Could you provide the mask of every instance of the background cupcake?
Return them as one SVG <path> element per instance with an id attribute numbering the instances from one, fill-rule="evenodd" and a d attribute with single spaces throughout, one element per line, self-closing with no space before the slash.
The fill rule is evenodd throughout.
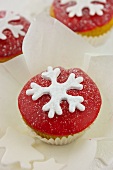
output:
<path id="1" fill-rule="evenodd" d="M 24 37 L 30 25 L 30 22 L 23 17 L 19 15 L 14 13 L 15 12 L 5 11 L 0 11 L 0 62 L 4 62 L 9 60 L 21 54 L 22 54 L 22 45 Z"/>
<path id="2" fill-rule="evenodd" d="M 50 15 L 54 17 L 60 21 L 72 30 L 77 33 L 83 36 L 90 37 L 97 37 L 102 36 L 108 32 L 109 31 L 110 31 L 113 25 L 113 1 L 111 0 L 96 0 L 98 1 L 92 0 L 85 1 L 73 0 L 54 0 L 52 6 L 51 5 Z"/>

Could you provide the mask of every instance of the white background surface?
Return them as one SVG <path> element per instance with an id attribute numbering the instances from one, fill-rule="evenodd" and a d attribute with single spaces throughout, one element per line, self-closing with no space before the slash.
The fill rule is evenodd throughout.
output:
<path id="1" fill-rule="evenodd" d="M 37 74 L 37 70 L 39 71 L 45 69 L 45 65 L 53 64 L 54 66 L 60 62 L 63 66 L 69 67 L 73 66 L 74 52 L 76 52 L 76 66 L 80 66 L 83 65 L 82 56 L 85 52 L 92 52 L 92 55 L 100 53 L 112 54 L 113 52 L 112 44 L 113 34 L 106 45 L 103 47 L 98 48 L 94 48 L 85 42 L 82 38 L 75 35 L 76 38 L 74 40 L 74 33 L 68 31 L 68 30 L 56 23 L 54 24 L 48 19 L 44 18 L 44 21 L 48 23 L 47 26 L 47 30 L 41 22 L 42 18 L 40 16 L 39 22 L 34 25 L 32 33 L 27 38 L 24 47 L 25 60 L 21 57 L 13 60 L 0 66 L 0 83 L 2 79 L 3 84 L 0 84 L 0 89 L 7 89 L 6 93 L 2 90 L 0 93 L 3 97 L 1 101 L 0 110 L 0 119 L 1 132 L 5 132 L 7 126 L 14 126 L 18 129 L 21 129 L 18 133 L 19 134 L 22 129 L 23 127 L 21 120 L 14 112 L 18 113 L 16 106 L 16 103 L 12 105 L 13 102 L 16 101 L 17 93 L 25 82 L 30 77 L 29 70 L 31 75 Z M 113 137 L 112 112 L 107 116 L 104 112 L 104 120 L 101 116 L 100 121 L 98 121 L 96 126 L 94 123 L 94 128 L 87 133 L 86 134 L 87 141 L 82 140 L 78 141 L 75 146 L 75 143 L 65 146 L 60 147 L 56 146 L 51 146 L 38 141 L 38 145 L 35 146 L 36 149 L 43 153 L 47 160 L 52 157 L 59 163 L 64 164 L 68 163 L 68 166 L 63 169 L 68 170 L 113 170 L 113 164 L 112 166 L 113 158 L 113 142 L 111 138 Z M 86 66 L 88 74 L 92 76 L 101 87 L 102 91 L 105 96 L 105 105 L 104 110 L 111 112 L 113 107 L 110 101 L 113 97 L 112 98 L 113 90 L 109 91 L 109 97 L 107 96 L 110 84 L 113 84 L 112 82 L 103 84 L 104 81 L 109 81 L 111 75 L 113 74 L 112 69 L 113 63 L 112 56 L 108 56 L 108 58 L 102 56 L 102 59 L 98 56 L 91 60 L 87 68 L 87 61 Z M 14 11 L 23 15 L 33 22 L 33 18 L 42 11 L 48 9 L 51 0 L 23 0 L 20 4 L 20 0 L 0 0 L 0 9 L 3 10 L 5 9 Z M 36 41 L 38 48 L 40 45 L 39 40 L 41 35 L 43 35 L 44 28 L 46 30 L 44 36 L 46 37 L 46 41 L 43 44 L 43 57 L 48 57 L 47 62 L 43 62 L 44 58 L 40 58 L 38 61 L 39 65 L 34 66 L 37 62 L 36 54 L 40 56 L 42 50 L 38 51 L 36 47 L 33 52 L 31 49 L 36 45 Z M 60 42 L 59 47 L 63 43 L 64 52 L 62 49 L 62 54 L 63 56 L 65 51 L 65 57 L 62 59 L 66 62 L 61 61 L 59 56 L 59 52 L 52 50 L 51 46 L 54 40 L 54 46 L 58 48 L 58 41 Z M 14 164 L 16 165 L 5 167 L 0 164 L 0 170 L 21 170 L 19 164 Z M 109 138 L 106 140 L 102 140 L 98 141 L 98 143 L 94 140 L 87 140 L 90 135 L 92 138 L 97 137 L 103 136 L 106 129 L 106 134 Z M 39 34 L 32 41 L 31 37 L 36 34 L 35 26 Z M 59 37 L 57 34 L 57 32 L 53 31 L 53 25 L 61 34 Z M 3 154 L 5 149 L 0 149 L 0 158 Z M 69 60 L 70 50 L 72 53 L 73 60 Z M 48 46 L 50 51 L 46 52 L 48 41 L 50 46 Z M 70 39 L 71 44 L 75 44 L 69 47 L 68 39 Z M 84 47 L 80 51 L 76 45 Z M 21 138 L 15 144 L 19 146 Z M 24 155 L 22 151 L 20 155 L 24 160 Z M 9 99 L 6 94 L 11 94 Z M 57 170 L 57 166 L 54 166 L 54 170 Z M 48 38 L 51 31 L 51 42 L 50 37 Z M 35 58 L 31 61 L 31 56 Z M 10 118 L 14 116 L 15 120 Z M 48 170 L 48 165 L 45 169 Z M 63 40 L 62 37 L 67 38 Z M 106 68 L 105 63 L 108 64 Z M 101 121 L 102 126 L 99 125 Z M 96 145 L 98 150 L 96 152 Z M 55 59 L 52 59 L 54 55 Z M 103 78 L 107 76 L 107 79 Z M 38 170 L 38 166 L 36 166 L 37 170 Z M 20 74 L 20 69 L 22 73 Z M 59 39 L 60 36 L 61 42 Z M 67 45 L 64 43 L 67 42 Z M 101 83 L 99 83 L 101 79 Z"/>

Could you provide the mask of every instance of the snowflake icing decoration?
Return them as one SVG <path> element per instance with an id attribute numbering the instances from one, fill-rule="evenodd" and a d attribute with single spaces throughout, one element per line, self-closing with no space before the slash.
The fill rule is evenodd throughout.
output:
<path id="1" fill-rule="evenodd" d="M 76 3 L 76 4 L 69 7 L 67 7 L 66 12 L 69 13 L 69 17 L 74 17 L 75 15 L 79 17 L 81 17 L 83 15 L 82 11 L 84 8 L 88 8 L 89 10 L 90 15 L 92 16 L 96 14 L 100 16 L 104 15 L 103 14 L 104 5 L 106 2 L 106 0 L 61 0 L 61 4 L 63 5 L 69 2 L 71 2 L 75 1 Z M 97 3 L 92 3 L 95 2 Z"/>
<path id="2" fill-rule="evenodd" d="M 7 38 L 3 32 L 4 30 L 9 29 L 12 33 L 15 38 L 18 38 L 20 34 L 21 35 L 23 36 L 26 34 L 24 33 L 26 32 L 22 31 L 23 27 L 23 25 L 13 25 L 10 23 L 8 22 L 13 21 L 21 19 L 19 18 L 21 17 L 11 12 L 6 12 L 6 14 L 4 18 L 0 18 L 0 39 L 4 40 L 7 39 Z"/>
<path id="3" fill-rule="evenodd" d="M 31 84 L 31 89 L 29 89 L 26 91 L 26 95 L 32 95 L 32 100 L 34 100 L 34 101 L 41 97 L 41 96 L 45 94 L 49 94 L 51 97 L 50 101 L 43 106 L 42 109 L 44 111 L 49 111 L 48 116 L 49 118 L 53 118 L 56 112 L 57 115 L 62 115 L 62 110 L 60 104 L 61 101 L 66 99 L 69 104 L 69 111 L 74 113 L 75 109 L 80 109 L 78 110 L 83 111 L 85 110 L 85 106 L 82 104 L 81 104 L 84 100 L 85 99 L 81 96 L 76 96 L 68 95 L 66 92 L 67 90 L 72 89 L 81 90 L 83 89 L 83 85 L 79 83 L 83 82 L 83 77 L 79 77 L 75 78 L 75 74 L 73 73 L 70 74 L 66 82 L 62 83 L 58 83 L 57 80 L 58 75 L 59 77 L 60 72 L 61 72 L 59 68 L 57 68 L 53 69 L 52 67 L 48 67 L 48 69 L 47 71 L 42 73 L 42 77 L 45 79 L 47 79 L 51 80 L 51 85 L 48 87 L 42 87 L 39 85 L 33 82 Z"/>

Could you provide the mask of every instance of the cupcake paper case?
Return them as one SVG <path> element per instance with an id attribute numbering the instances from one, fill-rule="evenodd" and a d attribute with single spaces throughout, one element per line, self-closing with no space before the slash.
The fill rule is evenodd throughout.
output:
<path id="1" fill-rule="evenodd" d="M 25 59 L 21 56 L 0 66 L 0 78 L 2 83 L 0 85 L 2 90 L 0 91 L 2 98 L 0 107 L 1 107 L 2 112 L 0 112 L 0 125 L 1 133 L 0 146 L 5 148 L 8 152 L 8 148 L 13 149 L 7 142 L 9 138 L 14 139 L 16 134 L 20 140 L 14 140 L 17 146 L 16 151 L 19 149 L 20 153 L 17 161 L 17 156 L 14 151 L 11 159 L 8 157 L 10 152 L 5 153 L 1 160 L 2 164 L 10 165 L 11 169 L 15 169 L 15 165 L 19 169 L 25 168 L 28 163 L 25 159 L 23 164 L 21 158 L 23 154 L 22 143 L 20 147 L 19 141 L 21 141 L 21 135 L 23 135 L 25 140 L 24 141 L 26 146 L 28 146 L 26 135 L 30 137 L 27 130 L 26 126 L 22 122 L 21 118 L 20 118 L 17 106 L 17 99 L 18 93 L 24 84 L 31 76 L 35 75 L 39 72 L 45 70 L 48 65 L 52 65 L 54 67 L 60 65 L 67 68 L 72 67 L 82 67 L 83 69 L 84 64 L 83 57 L 86 52 L 92 53 L 88 64 L 85 59 L 85 68 L 87 68 L 86 72 L 92 77 L 99 86 L 103 95 L 103 101 L 104 99 L 103 107 L 104 113 L 103 110 L 100 119 L 95 124 L 93 128 L 93 134 L 92 129 L 82 138 L 77 142 L 71 144 L 67 146 L 57 147 L 54 146 L 52 147 L 38 140 L 36 145 L 34 143 L 32 152 L 35 152 L 34 148 L 36 149 L 37 153 L 44 164 L 40 164 L 40 160 L 32 160 L 36 158 L 30 157 L 33 162 L 33 170 L 38 169 L 36 168 L 40 165 L 44 170 L 44 166 L 48 165 L 49 160 L 53 166 L 59 170 L 64 168 L 65 170 L 74 169 L 84 169 L 88 170 L 94 158 L 98 158 L 102 160 L 100 165 L 100 167 L 102 163 L 103 168 L 105 168 L 102 162 L 103 161 L 108 164 L 111 164 L 113 156 L 106 153 L 102 155 L 102 151 L 100 152 L 98 147 L 98 152 L 96 152 L 97 146 L 102 143 L 109 142 L 109 146 L 107 144 L 107 150 L 111 150 L 113 146 L 109 147 L 112 143 L 112 132 L 113 128 L 112 123 L 112 88 L 109 88 L 112 83 L 111 75 L 113 74 L 112 70 L 113 56 L 105 54 L 105 56 L 100 56 L 104 51 L 107 48 L 111 54 L 113 49 L 110 46 L 112 39 L 109 40 L 108 44 L 100 48 L 96 49 L 91 46 L 83 41 L 81 41 L 81 37 L 76 35 L 74 37 L 72 32 L 57 21 L 49 17 L 43 16 L 38 16 L 36 22 L 34 22 L 29 31 L 24 42 L 23 51 L 24 51 Z M 21 64 L 14 73 L 15 64 L 18 60 Z M 31 141 L 29 145 L 32 147 L 34 140 L 31 136 Z M 90 137 L 95 138 L 99 138 L 99 140 L 89 140 Z M 28 43 L 32 40 L 32 37 L 36 37 L 33 40 L 33 44 Z M 48 37 L 48 32 L 51 32 L 51 37 L 52 38 Z M 78 45 L 79 46 L 83 46 L 82 50 L 78 49 Z M 103 153 L 106 149 L 106 144 L 103 147 Z M 56 44 L 58 49 L 63 49 L 56 52 Z M 45 159 L 40 155 L 41 152 L 44 155 Z M 20 165 L 14 164 L 16 162 L 20 162 Z M 49 158 L 54 158 L 55 161 L 53 161 Z M 46 27 L 45 32 L 42 28 Z M 71 42 L 71 46 L 67 45 Z M 72 54 L 76 51 L 76 55 Z M 63 57 L 61 61 L 60 55 Z M 22 73 L 20 77 L 20 69 Z M 81 164 L 81 158 L 83 163 L 85 164 Z M 105 157 L 105 154 L 110 156 Z M 38 40 L 41 38 L 40 43 Z M 34 60 L 30 57 L 33 56 Z M 91 57 L 94 55 L 95 53 L 95 57 Z M 107 62 L 107 68 L 105 65 Z M 109 95 L 107 94 L 109 89 Z M 37 56 L 42 56 L 37 58 Z M 28 155 L 29 150 L 27 150 Z M 103 76 L 100 74 L 103 73 Z M 108 51 L 106 50 L 106 54 Z M 76 152 L 72 151 L 76 150 Z M 105 80 L 106 75 L 106 82 Z"/>

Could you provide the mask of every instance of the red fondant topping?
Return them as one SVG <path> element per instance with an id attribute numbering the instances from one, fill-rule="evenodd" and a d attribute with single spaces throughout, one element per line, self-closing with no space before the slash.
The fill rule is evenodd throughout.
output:
<path id="1" fill-rule="evenodd" d="M 53 10 L 55 14 L 55 17 L 60 21 L 67 26 L 72 30 L 75 32 L 83 32 L 92 30 L 97 27 L 100 27 L 108 23 L 113 17 L 113 0 L 107 0 L 107 2 L 108 3 L 104 4 L 104 14 L 101 16 L 97 15 L 91 16 L 90 17 L 89 10 L 85 8 L 84 10 L 83 8 L 83 16 L 81 17 L 74 16 L 73 18 L 69 18 L 67 11 L 66 13 L 66 8 L 73 5 L 74 4 L 76 3 L 74 2 L 73 1 L 65 4 L 66 5 L 61 5 L 60 0 L 54 0 L 53 5 L 52 3 Z"/>
<path id="2" fill-rule="evenodd" d="M 9 29 L 4 30 L 3 32 L 7 37 L 8 38 L 4 40 L 0 39 L 0 61 L 4 61 L 8 59 L 12 58 L 18 55 L 22 54 L 22 44 L 24 37 L 24 36 L 19 35 L 19 37 L 17 38 L 14 37 L 12 33 Z M 27 21 L 24 17 L 20 16 L 20 19 L 16 21 L 11 21 L 10 23 L 13 25 L 23 25 L 23 31 L 26 33 L 30 25 L 29 21 Z M 3 18 L 5 16 L 6 12 L 4 11 L 0 11 L 0 18 Z"/>
<path id="3" fill-rule="evenodd" d="M 85 111 L 80 111 L 76 109 L 74 113 L 70 113 L 69 110 L 69 106 L 66 100 L 61 102 L 61 106 L 63 111 L 63 114 L 59 116 L 55 114 L 54 118 L 48 118 L 48 112 L 46 112 L 42 111 L 42 106 L 50 100 L 50 96 L 48 95 L 44 95 L 37 100 L 38 101 L 33 101 L 31 96 L 27 96 L 26 94 L 26 90 L 30 89 L 30 85 L 32 81 L 44 87 L 46 87 L 50 85 L 52 83 L 48 80 L 46 80 L 41 77 L 41 73 L 31 79 L 24 87 L 21 92 L 18 99 L 18 105 L 23 118 L 28 125 L 35 130 L 38 131 L 51 135 L 62 136 L 73 134 L 80 132 L 86 128 L 90 125 L 91 125 L 98 115 L 100 109 L 101 103 L 101 97 L 98 88 L 88 75 L 81 70 L 79 69 L 75 69 L 65 70 L 61 67 L 61 73 L 58 78 L 58 82 L 62 83 L 66 81 L 70 73 L 74 73 L 76 78 L 77 77 L 82 76 L 84 80 L 82 84 L 83 84 L 83 90 L 68 90 L 68 94 L 75 96 L 79 95 L 84 97 L 84 102 L 82 103 L 85 107 Z"/>

